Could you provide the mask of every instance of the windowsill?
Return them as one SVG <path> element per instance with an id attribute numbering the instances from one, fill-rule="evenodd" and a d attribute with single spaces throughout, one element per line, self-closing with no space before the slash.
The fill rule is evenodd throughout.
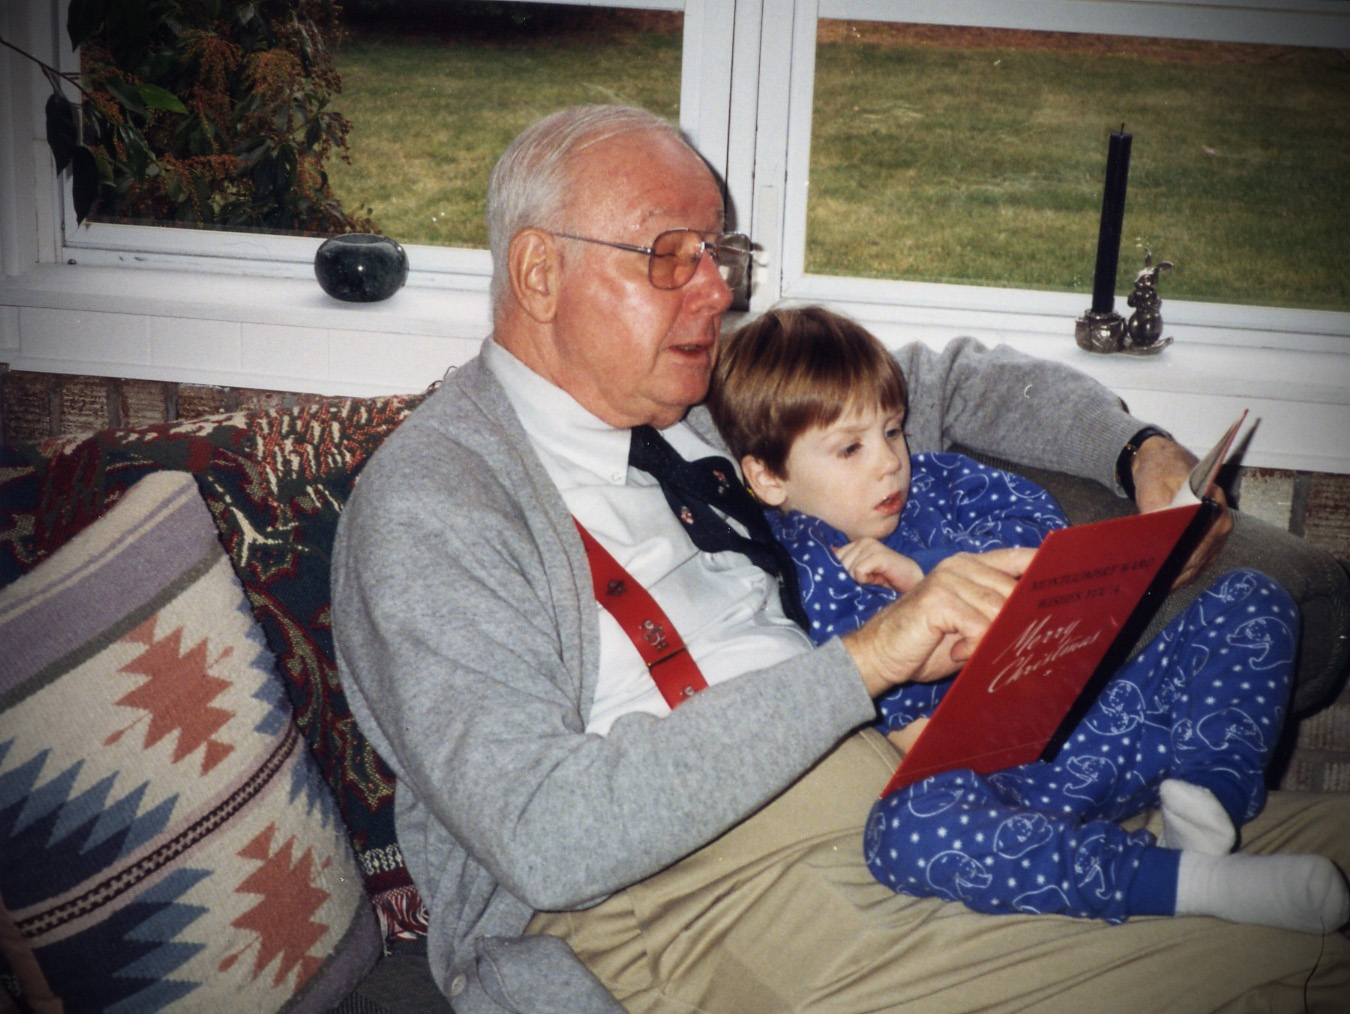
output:
<path id="1" fill-rule="evenodd" d="M 442 376 L 447 368 L 469 360 L 490 329 L 485 279 L 468 279 L 463 288 L 434 287 L 434 276 L 415 277 L 390 299 L 375 303 L 346 303 L 328 297 L 313 278 L 237 276 L 206 272 L 109 266 L 38 265 L 23 276 L 0 279 L 0 358 L 14 369 L 104 375 L 353 396 L 418 391 Z"/>
<path id="2" fill-rule="evenodd" d="M 485 276 L 413 272 L 406 286 L 384 303 L 352 304 L 335 301 L 293 266 L 278 270 L 292 277 L 265 277 L 125 266 L 37 265 L 24 275 L 0 279 L 0 360 L 16 370 L 89 374 L 355 396 L 420 390 L 474 355 L 490 328 Z M 914 287 L 907 305 L 869 301 L 861 288 L 830 300 L 894 345 L 917 338 L 937 347 L 961 333 L 1076 366 L 1116 391 L 1139 417 L 1157 421 L 1190 446 L 1205 446 L 1246 407 L 1260 422 L 1243 461 L 1249 465 L 1350 474 L 1350 339 L 1322 328 L 1314 314 L 1310 330 L 1277 332 L 1249 327 L 1261 313 L 1164 302 L 1165 329 L 1176 341 L 1157 356 L 1094 355 L 1076 347 L 1073 320 L 1083 309 L 1079 297 L 972 290 L 959 306 L 946 286 L 926 291 Z"/>
<path id="3" fill-rule="evenodd" d="M 0 279 L 0 299 L 9 304 L 104 311 L 116 313 L 182 316 L 210 316 L 262 324 L 294 324 L 303 320 L 304 326 L 350 328 L 402 334 L 445 334 L 448 312 L 455 317 L 462 310 L 482 311 L 486 304 L 486 278 L 474 291 L 432 286 L 428 274 L 410 274 L 409 283 L 386 301 L 370 303 L 342 302 L 326 295 L 313 277 L 253 277 L 197 271 L 104 266 L 43 264 L 18 277 Z"/>

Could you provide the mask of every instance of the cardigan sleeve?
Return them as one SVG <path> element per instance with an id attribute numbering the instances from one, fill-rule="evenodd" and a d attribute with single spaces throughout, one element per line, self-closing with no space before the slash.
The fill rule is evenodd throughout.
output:
<path id="1" fill-rule="evenodd" d="M 1021 463 L 1094 479 L 1116 490 L 1115 464 L 1121 450 L 1143 424 L 1130 416 L 1121 399 L 1096 381 L 1064 363 L 1027 356 L 1005 346 L 986 347 L 974 338 L 957 338 L 939 352 L 914 342 L 895 351 L 909 384 L 909 413 L 905 422 L 912 452 L 946 450 L 958 445 Z"/>

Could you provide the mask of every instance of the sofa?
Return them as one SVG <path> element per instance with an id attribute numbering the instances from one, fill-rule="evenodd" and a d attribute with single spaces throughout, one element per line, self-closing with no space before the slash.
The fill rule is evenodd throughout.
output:
<path id="1" fill-rule="evenodd" d="M 393 821 L 394 778 L 352 720 L 334 665 L 328 581 L 329 552 L 342 506 L 378 444 L 427 396 L 336 398 L 0 447 L 0 932 L 4 992 L 19 1009 L 197 1009 L 389 1012 L 449 1010 L 430 981 L 422 946 L 427 914 L 403 863 Z M 1330 568 L 1302 592 L 1339 632 L 1315 666 L 1318 701 L 1303 701 L 1273 776 L 1290 788 L 1350 790 L 1350 697 L 1336 695 L 1350 649 L 1344 573 L 1328 555 L 1309 551 L 1314 566 Z M 1094 484 L 1042 474 L 1076 520 L 1124 507 Z"/>

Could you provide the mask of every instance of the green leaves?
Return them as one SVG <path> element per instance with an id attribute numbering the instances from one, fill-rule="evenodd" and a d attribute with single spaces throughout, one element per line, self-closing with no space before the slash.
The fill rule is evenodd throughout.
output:
<path id="1" fill-rule="evenodd" d="M 140 96 L 136 87 L 120 80 L 109 80 L 104 84 L 107 88 L 125 109 L 144 118 L 148 111 Z"/>
<path id="2" fill-rule="evenodd" d="M 178 97 L 164 88 L 153 84 L 132 85 L 120 80 L 108 80 L 106 86 L 123 108 L 143 118 L 147 117 L 152 108 L 186 115 L 188 110 Z"/>
<path id="3" fill-rule="evenodd" d="M 322 161 L 333 151 L 345 152 L 349 123 L 326 105 L 339 80 L 331 58 L 340 28 L 332 0 L 69 0 L 66 28 L 73 45 L 81 49 L 83 103 L 66 99 L 60 74 L 45 67 L 54 92 L 46 106 L 47 138 L 59 172 L 71 170 L 77 220 L 96 214 L 122 218 L 295 230 L 321 234 L 372 229 L 370 222 L 348 219 L 331 193 Z"/>
<path id="4" fill-rule="evenodd" d="M 137 93 L 145 108 L 158 109 L 185 115 L 189 112 L 187 107 L 179 100 L 177 96 L 165 89 L 153 84 L 143 84 L 137 87 Z"/>

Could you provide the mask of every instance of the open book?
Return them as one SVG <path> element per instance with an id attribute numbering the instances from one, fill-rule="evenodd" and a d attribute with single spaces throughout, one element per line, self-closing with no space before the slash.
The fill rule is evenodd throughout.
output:
<path id="1" fill-rule="evenodd" d="M 1245 411 L 1208 455 L 1198 463 L 1169 509 L 1051 531 L 883 792 L 883 796 L 920 779 L 951 768 L 970 768 L 983 774 L 1037 759 L 1049 744 L 1127 623 L 1164 572 L 1164 566 L 1188 534 L 1197 534 L 1209 520 L 1208 495 L 1245 416 Z"/>

